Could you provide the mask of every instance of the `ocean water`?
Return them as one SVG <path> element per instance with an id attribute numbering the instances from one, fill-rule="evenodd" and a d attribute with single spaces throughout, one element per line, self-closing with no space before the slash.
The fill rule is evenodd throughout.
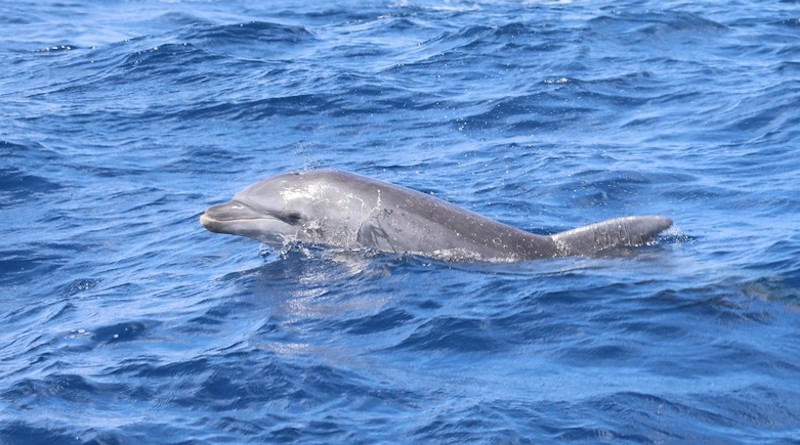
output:
<path id="1" fill-rule="evenodd" d="M 479 444 L 610 443 L 800 444 L 800 2 L 772 2 L 419 0 L 318 2 L 148 1 L 2 2 L 0 13 L 0 444 L 426 443 Z M 526 230 L 549 233 L 621 215 L 664 214 L 677 225 L 654 245 L 623 254 L 498 264 L 452 264 L 421 258 L 332 251 L 310 247 L 278 254 L 246 239 L 209 233 L 197 222 L 198 215 L 252 182 L 285 171 L 333 167 L 404 185 Z"/>

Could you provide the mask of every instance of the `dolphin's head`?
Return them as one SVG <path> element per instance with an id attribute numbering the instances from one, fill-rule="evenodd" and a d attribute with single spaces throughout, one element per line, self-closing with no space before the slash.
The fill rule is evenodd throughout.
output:
<path id="1" fill-rule="evenodd" d="M 308 212 L 312 209 L 314 197 L 305 192 L 310 186 L 289 174 L 267 179 L 255 184 L 236 194 L 230 202 L 209 208 L 200 217 L 200 223 L 212 232 L 232 234 L 252 238 L 270 245 L 280 247 L 291 241 L 298 239 L 300 232 L 304 230 L 303 224 L 307 219 Z"/>

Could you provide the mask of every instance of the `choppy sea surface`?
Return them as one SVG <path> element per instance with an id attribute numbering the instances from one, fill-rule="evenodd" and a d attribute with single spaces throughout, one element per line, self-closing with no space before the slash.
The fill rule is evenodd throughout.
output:
<path id="1" fill-rule="evenodd" d="M 572 1 L 143 1 L 1 2 L 0 16 L 0 444 L 430 443 L 443 444 L 633 443 L 800 444 L 800 4 L 796 2 Z M 288 170 L 338 168 L 413 188 L 526 230 L 546 234 L 622 215 L 664 214 L 677 224 L 658 244 L 625 254 L 497 264 L 453 264 L 421 258 L 297 249 L 278 255 L 247 239 L 208 233 L 197 217 L 252 182 Z"/>

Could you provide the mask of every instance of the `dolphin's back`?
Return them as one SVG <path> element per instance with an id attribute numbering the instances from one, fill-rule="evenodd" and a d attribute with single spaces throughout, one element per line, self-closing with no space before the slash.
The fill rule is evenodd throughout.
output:
<path id="1" fill-rule="evenodd" d="M 552 257 L 557 255 L 556 245 L 549 237 L 536 235 L 490 219 L 437 198 L 411 189 L 343 172 L 329 172 L 328 180 L 346 181 L 348 188 L 357 183 L 362 190 L 373 190 L 380 207 L 361 227 L 358 234 L 358 241 L 365 246 L 388 252 L 420 254 L 455 261 L 515 261 L 534 258 Z"/>

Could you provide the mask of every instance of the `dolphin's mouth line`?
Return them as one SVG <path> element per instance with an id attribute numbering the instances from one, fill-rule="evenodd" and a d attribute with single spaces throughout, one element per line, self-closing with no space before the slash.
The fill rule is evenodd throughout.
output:
<path id="1" fill-rule="evenodd" d="M 202 225 L 212 232 L 216 232 L 227 233 L 225 227 L 238 222 L 267 221 L 279 221 L 289 225 L 293 225 L 297 223 L 297 217 L 293 214 L 284 216 L 277 212 L 262 211 L 255 208 L 238 200 L 232 200 L 230 202 L 208 208 L 199 218 Z"/>
<path id="2" fill-rule="evenodd" d="M 257 217 L 248 217 L 230 218 L 224 219 L 215 217 L 211 215 L 207 212 L 200 215 L 200 222 L 205 226 L 209 225 L 206 223 L 230 223 L 240 221 L 251 221 L 265 219 L 275 219 L 267 216 Z"/>
<path id="3" fill-rule="evenodd" d="M 227 228 L 238 222 L 265 219 L 266 215 L 237 200 L 234 200 L 227 203 L 208 208 L 200 217 L 200 222 L 204 227 L 210 231 L 218 233 L 228 233 Z"/>
<path id="4" fill-rule="evenodd" d="M 266 215 L 262 216 L 252 216 L 229 218 L 216 218 L 213 216 L 208 215 L 208 211 L 200 216 L 200 218 L 206 220 L 216 222 L 227 222 L 244 221 L 266 219 L 278 219 L 276 218 L 272 218 Z"/>

